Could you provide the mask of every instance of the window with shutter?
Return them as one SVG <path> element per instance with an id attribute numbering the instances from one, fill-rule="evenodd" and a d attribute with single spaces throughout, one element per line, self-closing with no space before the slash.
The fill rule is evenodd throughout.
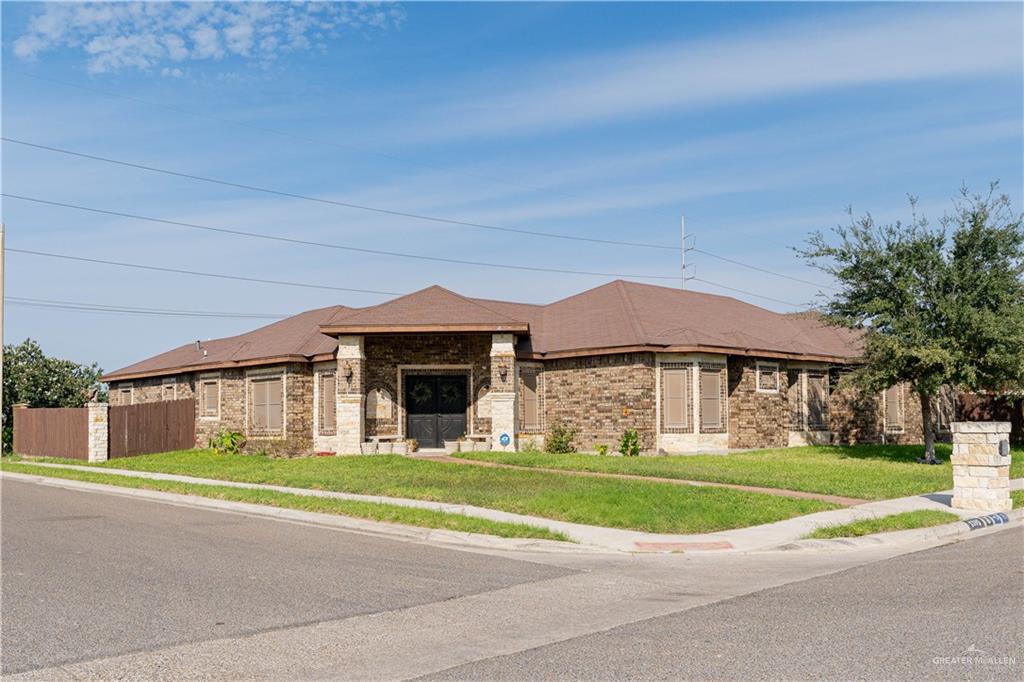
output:
<path id="1" fill-rule="evenodd" d="M 686 368 L 663 369 L 663 400 L 664 428 L 681 430 L 689 428 L 690 417 L 687 397 L 689 390 L 690 371 Z"/>
<path id="2" fill-rule="evenodd" d="M 283 416 L 282 387 L 282 378 L 253 380 L 252 385 L 252 424 L 255 431 L 276 432 L 282 430 Z"/>
<path id="3" fill-rule="evenodd" d="M 202 414 L 207 417 L 217 417 L 219 414 L 219 382 L 215 380 L 208 380 L 202 382 L 201 388 Z"/>
<path id="4" fill-rule="evenodd" d="M 817 374 L 807 374 L 807 402 L 808 412 L 807 417 L 808 429 L 815 431 L 827 430 L 828 417 L 827 388 L 825 375 Z"/>
<path id="5" fill-rule="evenodd" d="M 119 390 L 120 398 L 120 405 L 129 405 L 133 404 L 133 392 L 132 388 L 123 388 Z"/>
<path id="6" fill-rule="evenodd" d="M 176 388 L 174 380 L 164 381 L 162 385 L 162 400 L 167 401 L 171 401 L 175 400 L 176 394 Z"/>
<path id="7" fill-rule="evenodd" d="M 803 372 L 799 370 L 789 370 L 787 374 L 788 378 L 788 398 L 790 414 L 790 431 L 803 431 L 806 427 L 806 423 L 804 411 L 803 386 Z"/>
<path id="8" fill-rule="evenodd" d="M 723 384 L 723 369 L 704 367 L 702 365 L 700 375 L 700 400 L 701 432 L 716 432 L 724 429 L 722 388 Z"/>
<path id="9" fill-rule="evenodd" d="M 902 387 L 897 384 L 886 389 L 884 393 L 885 411 L 885 429 L 891 431 L 902 431 L 903 425 Z"/>
<path id="10" fill-rule="evenodd" d="M 523 421 L 522 428 L 527 431 L 538 430 L 540 427 L 538 395 L 538 377 L 536 371 L 521 371 L 521 379 L 523 410 Z"/>
<path id="11" fill-rule="evenodd" d="M 335 374 L 322 374 L 320 385 L 320 421 L 321 433 L 333 433 L 336 428 L 336 409 L 337 405 L 336 386 L 336 378 Z"/>

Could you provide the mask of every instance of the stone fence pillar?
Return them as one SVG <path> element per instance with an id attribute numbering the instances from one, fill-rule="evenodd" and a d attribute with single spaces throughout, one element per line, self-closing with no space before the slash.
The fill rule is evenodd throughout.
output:
<path id="1" fill-rule="evenodd" d="M 1009 468 L 1010 464 L 1009 437 L 1011 426 L 1010 422 L 952 422 L 953 450 L 951 461 L 953 466 L 954 488 L 952 506 L 956 508 L 992 512 L 1008 512 L 1012 506 L 1009 488 Z"/>
<path id="2" fill-rule="evenodd" d="M 109 456 L 109 403 L 89 402 L 86 408 L 88 412 L 88 462 L 94 462 L 107 461 Z"/>

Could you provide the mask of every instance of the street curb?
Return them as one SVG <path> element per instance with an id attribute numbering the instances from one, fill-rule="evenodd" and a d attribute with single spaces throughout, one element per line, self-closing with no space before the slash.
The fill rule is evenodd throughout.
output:
<path id="1" fill-rule="evenodd" d="M 404 541 L 446 545 L 455 548 L 564 553 L 609 554 L 617 551 L 605 548 L 552 540 L 521 538 L 510 538 L 442 529 L 426 528 L 362 519 L 355 517 L 303 511 L 258 504 L 214 499 L 200 496 L 131 488 L 0 470 L 0 481 L 8 479 L 70 490 L 101 493 L 141 499 L 166 504 L 267 518 Z"/>
<path id="2" fill-rule="evenodd" d="M 897 545 L 920 541 L 941 540 L 970 535 L 976 531 L 982 531 L 978 534 L 1007 528 L 1024 526 L 1024 507 L 1002 513 L 1007 519 L 989 522 L 984 521 L 999 514 L 992 514 L 971 518 L 964 518 L 947 524 L 925 528 L 886 532 L 857 537 L 828 539 L 807 539 L 783 544 L 761 551 L 787 551 L 817 549 L 829 549 L 833 550 L 854 549 L 868 546 L 875 547 L 882 545 Z M 971 522 L 979 522 L 975 528 Z"/>

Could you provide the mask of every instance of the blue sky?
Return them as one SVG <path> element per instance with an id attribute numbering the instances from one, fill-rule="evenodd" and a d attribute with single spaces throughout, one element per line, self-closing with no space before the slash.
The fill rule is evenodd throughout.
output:
<path id="1" fill-rule="evenodd" d="M 886 221 L 908 216 L 906 193 L 918 194 L 921 212 L 935 221 L 963 183 L 980 190 L 995 179 L 1021 208 L 1023 159 L 1022 4 L 607 4 L 189 5 L 165 3 L 138 5 L 3 3 L 2 131 L 5 137 L 260 187 L 454 220 L 595 238 L 677 245 L 681 210 L 699 249 L 802 279 L 826 283 L 790 251 L 811 231 L 844 223 L 846 206 Z M 2 178 L 5 193 L 211 226 L 277 234 L 300 239 L 485 262 L 646 276 L 642 281 L 676 286 L 678 252 L 543 238 L 422 221 L 192 181 L 4 143 Z M 204 232 L 4 198 L 8 247 L 327 286 L 407 292 L 437 283 L 468 295 L 534 302 L 549 302 L 607 281 L 607 277 L 517 271 L 376 256 Z M 152 308 L 283 314 L 339 303 L 358 307 L 383 301 L 386 296 L 211 279 L 8 253 L 7 296 Z M 34 337 L 47 352 L 113 369 L 188 341 L 239 333 L 271 320 L 140 316 L 7 305 L 4 343 Z M 817 289 L 690 252 L 698 278 L 788 302 L 807 304 Z M 738 297 L 782 312 L 792 306 L 737 293 Z M 706 282 L 691 281 L 693 290 L 730 293 Z"/>

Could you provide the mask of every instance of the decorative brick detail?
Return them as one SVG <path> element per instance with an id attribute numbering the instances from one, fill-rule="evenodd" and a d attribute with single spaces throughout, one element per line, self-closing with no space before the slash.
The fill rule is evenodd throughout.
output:
<path id="1" fill-rule="evenodd" d="M 758 359 L 733 356 L 728 359 L 728 443 L 730 448 L 753 448 L 784 447 L 788 445 L 789 407 L 786 390 L 776 381 L 774 390 L 758 389 L 757 369 Z M 780 373 L 785 371 L 785 367 L 779 362 Z"/>
<path id="2" fill-rule="evenodd" d="M 920 401 L 908 385 L 904 385 L 903 426 L 899 432 L 885 431 L 882 394 L 867 394 L 855 387 L 848 387 L 838 384 L 841 373 L 833 371 L 830 377 L 831 385 L 829 411 L 829 422 L 834 441 L 841 443 L 867 443 L 918 444 L 923 443 L 923 428 Z"/>
<path id="3" fill-rule="evenodd" d="M 574 445 L 581 450 L 592 450 L 596 444 L 608 444 L 615 450 L 625 428 L 635 428 L 639 433 L 642 450 L 654 450 L 656 440 L 655 429 L 656 424 L 655 357 L 653 353 L 626 353 L 621 354 L 548 360 L 544 365 L 545 419 L 548 425 L 559 419 L 578 430 Z"/>
<path id="4" fill-rule="evenodd" d="M 953 442 L 953 452 L 951 462 L 953 466 L 954 492 L 952 504 L 954 508 L 993 512 L 1005 512 L 1012 508 L 1009 487 L 1009 470 L 1011 459 L 1009 452 L 1009 437 L 1011 426 L 1009 422 L 954 422 L 952 426 Z"/>

